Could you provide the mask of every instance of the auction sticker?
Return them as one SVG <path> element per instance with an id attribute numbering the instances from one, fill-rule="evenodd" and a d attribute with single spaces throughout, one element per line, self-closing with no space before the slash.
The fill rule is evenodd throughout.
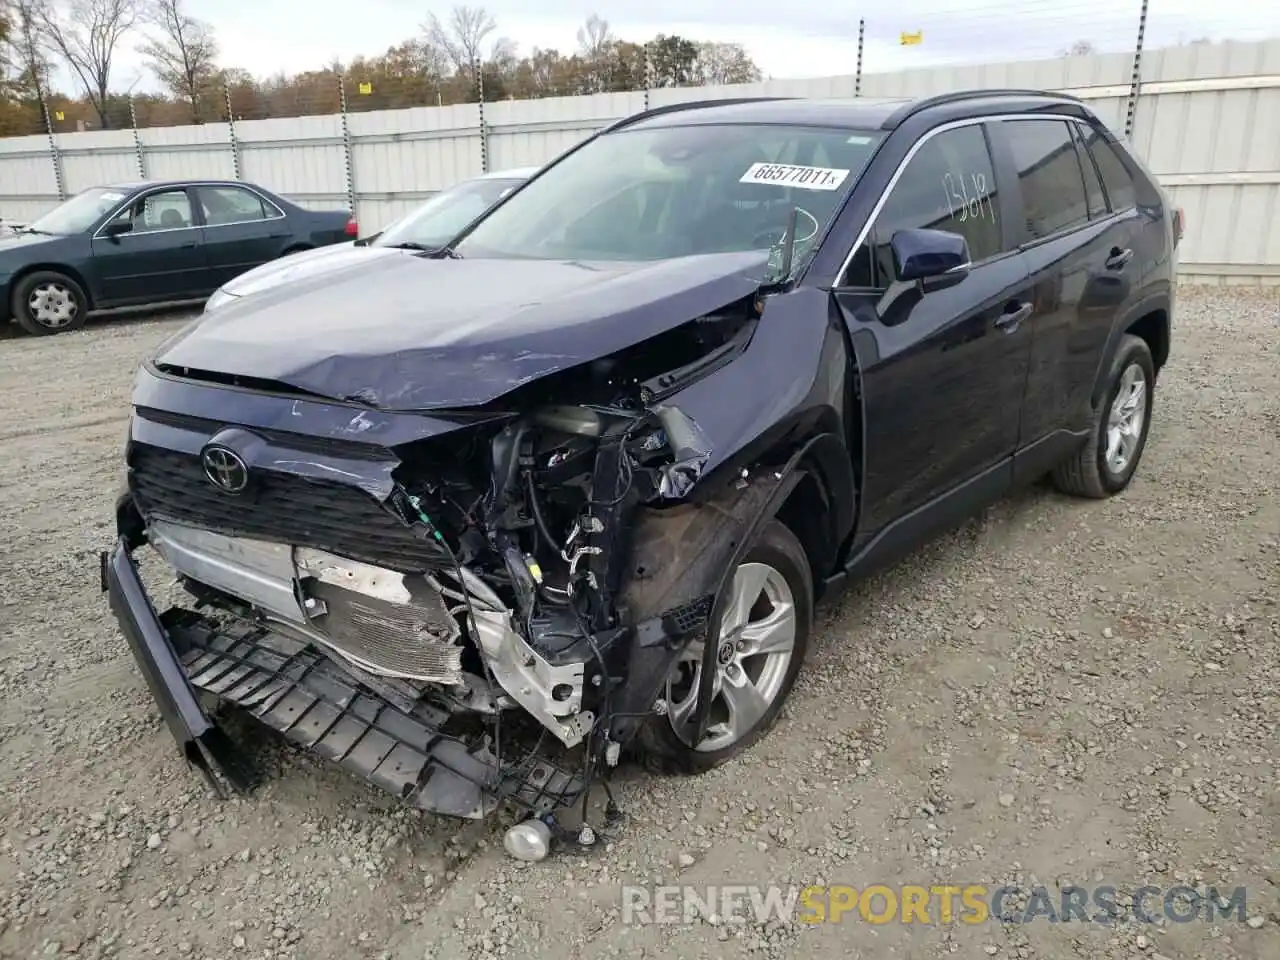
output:
<path id="1" fill-rule="evenodd" d="M 742 176 L 738 182 L 786 186 L 814 190 L 830 191 L 839 188 L 849 174 L 850 170 L 771 163 L 754 163 Z"/>

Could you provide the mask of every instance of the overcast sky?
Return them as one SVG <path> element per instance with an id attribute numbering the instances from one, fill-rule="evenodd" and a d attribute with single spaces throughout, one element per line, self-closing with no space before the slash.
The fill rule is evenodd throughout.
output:
<path id="1" fill-rule="evenodd" d="M 856 56 L 859 4 L 804 0 L 616 0 L 595 3 L 566 0 L 470 0 L 490 11 L 499 26 L 494 35 L 512 39 L 522 55 L 537 47 L 573 51 L 577 27 L 594 11 L 606 19 L 618 38 L 640 40 L 664 31 L 696 39 L 743 43 L 765 74 L 777 77 L 807 77 L 853 73 Z M 1051 56 L 1077 40 L 1088 40 L 1101 50 L 1130 50 L 1136 34 L 1140 0 L 892 0 L 864 8 L 868 19 L 864 71 L 883 71 L 942 62 L 1025 59 Z M 257 75 L 305 70 L 333 60 L 375 55 L 416 34 L 430 11 L 446 18 L 452 3 L 417 0 L 187 0 L 191 13 L 213 23 L 225 66 L 240 66 Z M 1213 39 L 1254 39 L 1280 35 L 1280 5 L 1271 0 L 1151 0 L 1147 46 L 1166 45 L 1207 36 Z M 117 86 L 147 89 L 153 86 L 139 58 L 129 49 L 120 49 Z M 920 46 L 900 46 L 899 33 L 919 30 L 924 34 Z"/>

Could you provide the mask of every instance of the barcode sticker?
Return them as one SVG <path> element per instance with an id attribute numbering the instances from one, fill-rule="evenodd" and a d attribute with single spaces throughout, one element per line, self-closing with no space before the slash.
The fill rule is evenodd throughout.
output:
<path id="1" fill-rule="evenodd" d="M 848 169 L 838 169 L 771 163 L 755 163 L 744 173 L 739 182 L 785 186 L 814 190 L 829 191 L 838 189 L 850 173 Z"/>

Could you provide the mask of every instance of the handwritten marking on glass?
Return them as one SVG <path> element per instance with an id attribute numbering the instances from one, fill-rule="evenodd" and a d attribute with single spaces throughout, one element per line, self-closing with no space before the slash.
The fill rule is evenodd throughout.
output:
<path id="1" fill-rule="evenodd" d="M 984 173 L 976 172 L 969 175 L 968 182 L 963 175 L 956 176 L 949 172 L 943 175 L 943 185 L 950 217 L 960 223 L 964 223 L 971 219 L 981 220 L 988 219 L 994 225 L 997 221 Z"/>

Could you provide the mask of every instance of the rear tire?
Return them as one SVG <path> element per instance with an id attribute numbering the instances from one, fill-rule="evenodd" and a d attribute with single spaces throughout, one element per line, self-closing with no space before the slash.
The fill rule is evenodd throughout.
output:
<path id="1" fill-rule="evenodd" d="M 88 300 L 81 286 L 69 276 L 55 271 L 37 271 L 22 277 L 13 290 L 11 308 L 16 322 L 29 334 L 43 336 L 69 332 L 82 328 L 87 320 L 89 309 Z"/>
<path id="2" fill-rule="evenodd" d="M 696 640 L 676 664 L 666 687 L 667 714 L 649 718 L 638 734 L 638 745 L 649 768 L 659 773 L 698 774 L 718 766 L 751 747 L 772 728 L 795 683 L 808 648 L 813 618 L 812 574 L 803 548 L 791 530 L 778 520 L 770 520 L 744 558 L 727 588 L 730 592 L 718 642 L 722 652 L 717 657 L 717 675 L 711 719 L 704 738 L 695 749 L 676 732 L 682 718 L 689 716 L 696 701 L 702 643 Z"/>
<path id="3" fill-rule="evenodd" d="M 1108 374 L 1107 389 L 1095 414 L 1089 438 L 1076 454 L 1056 467 L 1052 473 L 1053 483 L 1060 492 L 1079 497 L 1103 499 L 1121 492 L 1128 486 L 1140 462 L 1147 438 L 1153 409 L 1155 374 L 1154 362 L 1148 344 L 1139 337 L 1127 334 L 1122 337 Z"/>

